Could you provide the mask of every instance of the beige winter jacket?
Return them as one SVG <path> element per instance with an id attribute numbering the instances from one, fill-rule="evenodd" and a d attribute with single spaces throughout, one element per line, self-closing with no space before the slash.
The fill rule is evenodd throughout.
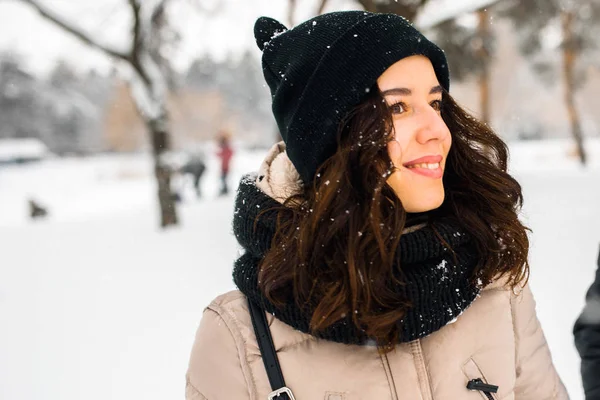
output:
<path id="1" fill-rule="evenodd" d="M 457 320 L 425 338 L 397 346 L 391 353 L 381 356 L 375 347 L 342 344 L 319 339 L 298 331 L 267 314 L 275 346 L 285 380 L 297 400 L 356 400 L 360 399 L 421 400 L 464 400 L 489 399 L 481 392 L 466 389 L 468 381 L 479 378 L 488 383 L 499 386 L 499 391 L 492 397 L 497 400 L 520 400 L 569 399 L 566 391 L 554 368 L 549 350 L 535 312 L 535 303 L 528 285 L 516 293 L 497 282 L 483 290 L 480 296 Z M 197 332 L 187 373 L 186 400 L 266 400 L 271 390 L 253 329 L 245 296 L 238 291 L 232 291 L 216 298 L 206 309 Z M 280 184 L 269 188 L 270 177 L 261 189 L 268 192 Z"/>

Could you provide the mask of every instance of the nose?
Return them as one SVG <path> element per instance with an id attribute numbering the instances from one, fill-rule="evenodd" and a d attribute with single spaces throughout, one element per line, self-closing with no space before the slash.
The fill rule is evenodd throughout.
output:
<path id="1" fill-rule="evenodd" d="M 416 139 L 421 144 L 425 144 L 432 140 L 437 140 L 442 141 L 450 134 L 449 130 L 441 116 L 438 112 L 429 106 L 427 106 L 419 112 L 417 124 L 418 124 Z"/>

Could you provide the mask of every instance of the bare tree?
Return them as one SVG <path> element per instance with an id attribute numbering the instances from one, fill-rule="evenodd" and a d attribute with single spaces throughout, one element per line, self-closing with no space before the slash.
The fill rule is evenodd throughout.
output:
<path id="1" fill-rule="evenodd" d="M 580 162 L 585 166 L 587 158 L 580 119 L 575 99 L 578 90 L 583 86 L 590 75 L 591 67 L 597 65 L 597 59 L 600 49 L 597 39 L 600 34 L 600 29 L 597 22 L 600 18 L 600 0 L 530 0 L 523 2 L 516 0 L 506 0 L 500 3 L 500 15 L 512 21 L 519 39 L 519 48 L 541 78 L 549 85 L 561 82 L 564 88 L 564 99 L 572 137 L 575 143 Z M 548 48 L 543 43 L 546 39 L 546 27 L 560 27 L 562 36 L 559 48 Z M 562 61 L 558 64 L 553 56 L 559 52 L 562 56 Z"/>
<path id="2" fill-rule="evenodd" d="M 478 19 L 477 40 L 479 46 L 476 51 L 477 56 L 480 62 L 480 70 L 478 79 L 480 102 L 480 117 L 483 122 L 490 123 L 491 117 L 490 73 L 491 61 L 490 36 L 489 11 L 486 9 L 482 9 L 477 12 Z"/>
<path id="3" fill-rule="evenodd" d="M 114 60 L 122 62 L 129 66 L 132 72 L 131 90 L 138 110 L 147 128 L 150 138 L 154 163 L 154 172 L 157 184 L 161 226 L 165 227 L 178 224 L 178 219 L 174 199 L 171 193 L 170 184 L 171 175 L 168 166 L 164 163 L 163 156 L 170 148 L 169 119 L 166 103 L 170 79 L 168 62 L 161 55 L 165 43 L 166 7 L 169 0 L 164 0 L 151 2 L 139 0 L 126 0 L 133 17 L 133 23 L 130 50 L 122 51 L 101 43 L 98 39 L 93 37 L 77 26 L 74 22 L 70 22 L 56 14 L 36 0 L 20 0 L 34 8 L 44 18 L 89 46 L 101 51 Z"/>

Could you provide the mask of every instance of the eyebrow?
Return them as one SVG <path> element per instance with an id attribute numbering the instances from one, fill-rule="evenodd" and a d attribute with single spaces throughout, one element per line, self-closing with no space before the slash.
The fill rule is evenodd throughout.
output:
<path id="1" fill-rule="evenodd" d="M 406 95 L 404 96 L 412 95 L 412 91 L 410 89 L 406 88 L 392 88 L 394 89 L 389 89 L 382 92 L 383 97 L 390 95 Z M 439 85 L 437 85 L 430 90 L 429 94 L 436 94 L 441 93 L 445 90 Z"/>

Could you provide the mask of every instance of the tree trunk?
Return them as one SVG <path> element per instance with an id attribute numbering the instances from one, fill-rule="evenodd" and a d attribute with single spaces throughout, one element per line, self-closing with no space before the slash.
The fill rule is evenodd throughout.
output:
<path id="1" fill-rule="evenodd" d="M 320 15 L 323 14 L 325 8 L 327 4 L 328 0 L 321 0 L 318 10 L 316 15 Z"/>
<path id="2" fill-rule="evenodd" d="M 156 119 L 147 121 L 147 126 L 151 139 L 153 155 L 155 178 L 156 178 L 158 199 L 160 208 L 161 227 L 165 227 L 178 224 L 178 218 L 174 198 L 171 191 L 171 172 L 169 166 L 165 164 L 163 157 L 164 153 L 170 149 L 170 143 L 165 121 L 161 119 Z"/>
<path id="3" fill-rule="evenodd" d="M 562 16 L 563 44 L 563 78 L 565 85 L 565 99 L 571 128 L 571 132 L 575 140 L 579 157 L 582 165 L 586 165 L 587 157 L 583 141 L 583 136 L 581 128 L 580 121 L 575 102 L 575 89 L 574 68 L 576 60 L 576 51 L 574 47 L 572 24 L 573 26 L 574 15 L 572 11 L 563 11 Z"/>
<path id="4" fill-rule="evenodd" d="M 295 14 L 296 4 L 296 0 L 289 0 L 288 17 L 288 22 L 289 26 L 288 26 L 290 29 L 294 27 L 295 20 L 294 16 Z"/>
<path id="5" fill-rule="evenodd" d="M 480 47 L 478 50 L 478 56 L 480 60 L 480 74 L 478 78 L 480 103 L 480 119 L 487 124 L 489 124 L 491 119 L 490 114 L 490 64 L 489 39 L 490 35 L 489 28 L 489 12 L 485 9 L 477 11 L 478 17 L 478 34 L 480 41 Z"/>
<path id="6" fill-rule="evenodd" d="M 161 226 L 165 227 L 178 224 L 178 219 L 174 199 L 171 193 L 170 182 L 171 171 L 162 159 L 162 155 L 170 148 L 168 129 L 168 115 L 163 104 L 166 99 L 166 83 L 162 82 L 165 78 L 164 67 L 162 70 L 159 62 L 167 60 L 160 56 L 160 43 L 154 43 L 147 39 L 161 37 L 142 27 L 146 24 L 141 11 L 141 0 L 128 0 L 129 5 L 132 11 L 133 21 L 133 34 L 131 52 L 124 53 L 104 45 L 76 27 L 67 23 L 42 6 L 35 0 L 22 0 L 29 4 L 45 18 L 91 47 L 103 52 L 115 61 L 120 60 L 130 65 L 140 81 L 139 86 L 139 91 L 142 101 L 132 86 L 132 94 L 138 110 L 145 122 L 149 133 L 153 151 L 155 173 L 158 189 L 158 197 L 161 215 Z M 156 5 L 149 24 L 159 30 L 166 24 L 165 15 L 165 6 L 166 0 L 162 0 L 160 4 Z M 144 105 L 148 103 L 154 104 L 158 100 L 160 105 L 148 112 Z M 146 62 L 142 63 L 143 55 L 147 52 Z M 157 89 L 159 95 L 152 89 Z M 160 87 L 156 87 L 157 80 Z"/>

